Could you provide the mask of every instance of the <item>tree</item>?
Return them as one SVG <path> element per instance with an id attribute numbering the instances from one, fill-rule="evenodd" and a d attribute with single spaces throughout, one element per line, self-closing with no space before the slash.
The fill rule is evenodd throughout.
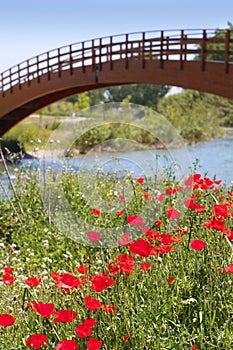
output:
<path id="1" fill-rule="evenodd" d="M 121 86 L 111 87 L 108 90 L 110 94 L 109 100 L 112 102 L 121 102 L 129 96 L 131 96 L 130 103 L 137 104 L 147 106 L 155 109 L 157 108 L 158 100 L 166 95 L 169 90 L 168 86 L 152 84 L 133 84 L 131 85 L 125 85 Z"/>

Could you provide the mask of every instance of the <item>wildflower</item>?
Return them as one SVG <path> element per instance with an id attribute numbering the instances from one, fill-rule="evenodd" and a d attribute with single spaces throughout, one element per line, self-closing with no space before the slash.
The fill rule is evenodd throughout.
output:
<path id="1" fill-rule="evenodd" d="M 111 262 L 113 263 L 109 263 L 108 267 L 109 271 L 113 274 L 118 274 L 120 271 L 119 266 L 115 263 Z"/>
<path id="2" fill-rule="evenodd" d="M 87 232 L 87 237 L 88 237 L 90 241 L 95 242 L 102 238 L 102 235 L 100 233 L 92 231 L 88 231 L 90 232 Z"/>
<path id="3" fill-rule="evenodd" d="M 2 279 L 4 283 L 4 284 L 8 285 L 12 285 L 15 281 L 15 279 L 11 274 L 5 273 L 2 275 Z"/>
<path id="4" fill-rule="evenodd" d="M 32 277 L 28 277 L 25 281 L 26 284 L 31 287 L 35 287 L 39 285 L 40 284 L 42 279 L 40 278 Z"/>
<path id="5" fill-rule="evenodd" d="M 103 304 L 102 306 L 103 312 L 107 312 L 111 314 L 115 314 L 116 313 L 116 309 L 114 305 L 112 303 L 111 305 Z"/>
<path id="6" fill-rule="evenodd" d="M 200 250 L 204 249 L 207 245 L 204 241 L 200 240 L 192 240 L 190 243 L 191 248 L 195 250 Z"/>
<path id="7" fill-rule="evenodd" d="M 142 177 L 136 179 L 136 181 L 140 184 L 142 184 L 144 182 L 144 178 L 140 178 Z"/>
<path id="8" fill-rule="evenodd" d="M 148 271 L 149 268 L 151 268 L 151 264 L 148 262 L 142 262 L 140 265 L 140 269 L 143 271 Z"/>
<path id="9" fill-rule="evenodd" d="M 144 222 L 142 217 L 133 215 L 130 215 L 127 217 L 127 221 L 130 225 L 135 226 L 143 227 L 144 226 Z"/>
<path id="10" fill-rule="evenodd" d="M 133 242 L 132 241 L 130 238 L 130 235 L 127 233 L 123 233 L 121 238 L 119 239 L 118 240 L 119 245 L 124 246 L 124 245 L 128 245 Z"/>
<path id="11" fill-rule="evenodd" d="M 134 260 L 133 256 L 126 254 L 122 254 L 118 256 L 117 255 L 116 259 L 119 263 L 119 267 L 121 272 L 126 272 L 124 273 L 130 274 L 134 269 L 134 265 L 136 264 Z"/>
<path id="12" fill-rule="evenodd" d="M 174 276 L 172 276 L 167 279 L 168 283 L 168 284 L 172 284 L 176 277 Z"/>
<path id="13" fill-rule="evenodd" d="M 170 195 L 174 194 L 178 191 L 177 190 L 176 188 L 168 188 L 167 190 L 166 188 L 166 193 Z"/>
<path id="14" fill-rule="evenodd" d="M 43 303 L 39 301 L 37 304 L 34 300 L 33 302 L 32 300 L 31 305 L 32 310 L 38 313 L 42 316 L 48 318 L 53 312 L 54 308 L 54 304 L 50 303 Z"/>
<path id="15" fill-rule="evenodd" d="M 101 214 L 100 210 L 99 210 L 95 208 L 93 208 L 92 211 L 93 215 L 96 216 L 100 216 Z"/>
<path id="16" fill-rule="evenodd" d="M 81 288 L 82 287 L 82 283 L 81 282 L 77 277 L 70 273 L 65 273 L 65 274 L 60 276 L 58 280 L 56 282 L 56 286 L 61 287 L 59 288 L 69 289 L 73 289 L 79 287 Z"/>
<path id="17" fill-rule="evenodd" d="M 83 325 L 90 327 L 92 327 L 97 324 L 97 321 L 93 318 L 88 318 L 83 321 Z"/>
<path id="18" fill-rule="evenodd" d="M 180 217 L 180 213 L 173 207 L 169 207 L 167 211 L 167 214 L 166 214 L 168 218 L 175 220 L 179 219 Z"/>
<path id="19" fill-rule="evenodd" d="M 7 327 L 8 326 L 12 326 L 15 322 L 15 318 L 9 314 L 0 314 L 0 325 L 3 326 Z"/>
<path id="20" fill-rule="evenodd" d="M 193 343 L 192 348 L 191 350 L 198 350 L 198 348 L 196 344 L 194 344 Z"/>
<path id="21" fill-rule="evenodd" d="M 117 212 L 116 215 L 119 217 L 123 216 L 125 212 L 124 209 L 122 210 Z"/>
<path id="22" fill-rule="evenodd" d="M 162 225 L 162 221 L 161 220 L 157 220 L 155 223 L 156 226 L 158 227 Z"/>
<path id="23" fill-rule="evenodd" d="M 92 284 L 89 288 L 97 292 L 100 292 L 105 289 L 115 284 L 115 280 L 110 277 L 101 275 L 96 275 L 90 279 L 92 283 Z"/>
<path id="24" fill-rule="evenodd" d="M 89 296 L 86 296 L 84 299 L 86 306 L 89 310 L 96 310 L 102 307 L 102 304 L 96 299 Z"/>
<path id="25" fill-rule="evenodd" d="M 163 194 L 159 194 L 161 195 L 157 196 L 157 198 L 156 198 L 159 202 L 163 202 L 165 199 L 165 195 Z"/>
<path id="26" fill-rule="evenodd" d="M 101 346 L 103 343 L 102 341 L 97 339 L 98 338 L 93 338 L 89 339 L 86 343 L 87 347 L 88 350 L 98 350 Z"/>
<path id="27" fill-rule="evenodd" d="M 150 243 L 142 238 L 143 239 L 140 239 L 131 244 L 130 245 L 130 252 L 137 254 L 143 257 L 147 257 L 149 256 L 151 251 L 151 247 Z"/>
<path id="28" fill-rule="evenodd" d="M 74 329 L 77 334 L 79 338 L 85 338 L 91 335 L 92 333 L 92 327 L 87 326 L 83 324 L 79 325 L 77 325 L 79 326 L 74 328 Z"/>
<path id="29" fill-rule="evenodd" d="M 5 274 L 12 274 L 14 269 L 13 267 L 3 267 L 3 270 Z"/>
<path id="30" fill-rule="evenodd" d="M 124 196 L 123 195 L 119 195 L 119 197 L 118 197 L 120 202 L 124 202 L 125 200 Z"/>
<path id="31" fill-rule="evenodd" d="M 89 268 L 88 267 L 87 265 L 80 265 L 76 267 L 76 269 L 79 273 L 83 274 L 87 273 Z"/>
<path id="32" fill-rule="evenodd" d="M 67 322 L 71 322 L 75 319 L 77 318 L 77 313 L 72 310 L 62 310 L 60 311 L 56 311 L 52 313 L 57 317 L 54 318 L 54 322 L 61 322 L 65 323 Z"/>
<path id="33" fill-rule="evenodd" d="M 46 344 L 48 343 L 48 341 L 47 337 L 43 334 L 32 334 L 31 336 L 27 337 L 26 342 L 26 346 L 30 348 L 36 349 L 40 349 L 41 348 Z"/>
<path id="34" fill-rule="evenodd" d="M 56 349 L 54 350 L 77 350 L 78 348 L 78 344 L 73 340 L 62 340 L 56 345 Z"/>

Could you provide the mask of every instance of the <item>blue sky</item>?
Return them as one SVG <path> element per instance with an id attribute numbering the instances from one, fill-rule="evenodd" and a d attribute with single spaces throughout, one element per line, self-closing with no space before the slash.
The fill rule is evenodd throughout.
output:
<path id="1" fill-rule="evenodd" d="M 233 0 L 216 1 L 212 0 L 198 0 L 194 1 L 184 0 L 95 0 L 2 0 L 0 6 L 0 42 L 1 46 L 0 63 L 0 72 L 31 57 L 46 51 L 68 44 L 98 37 L 137 31 L 172 29 L 183 29 L 226 28 L 228 21 L 233 22 Z"/>

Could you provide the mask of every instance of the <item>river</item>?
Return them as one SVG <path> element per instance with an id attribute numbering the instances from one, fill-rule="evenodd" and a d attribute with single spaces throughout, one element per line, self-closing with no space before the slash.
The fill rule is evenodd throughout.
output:
<path id="1" fill-rule="evenodd" d="M 193 170 L 193 165 L 198 159 L 196 171 L 211 178 L 221 179 L 229 188 L 233 183 L 233 131 L 227 137 L 223 139 L 218 139 L 208 142 L 186 147 L 181 149 L 140 151 L 124 153 L 115 153 L 112 155 L 107 154 L 95 155 L 92 154 L 73 158 L 65 164 L 77 171 L 84 168 L 92 168 L 96 171 L 102 170 L 105 172 L 112 172 L 116 169 L 131 171 L 136 176 L 147 176 L 156 173 L 161 173 L 165 167 L 170 167 L 175 174 L 179 181 L 189 175 L 191 167 Z M 56 159 L 49 160 L 48 165 L 62 168 L 62 164 L 56 161 Z M 5 175 L 0 175 L 1 182 L 6 186 L 8 181 Z M 32 164 L 31 160 L 24 160 L 22 165 L 27 167 Z M 10 169 L 11 174 L 14 179 L 15 167 Z M 39 164 L 33 160 L 33 167 Z"/>

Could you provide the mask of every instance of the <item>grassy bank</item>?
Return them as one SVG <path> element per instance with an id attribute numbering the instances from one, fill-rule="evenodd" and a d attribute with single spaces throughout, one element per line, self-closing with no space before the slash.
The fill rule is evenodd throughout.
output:
<path id="1" fill-rule="evenodd" d="M 177 183 L 172 174 L 157 178 L 133 178 L 130 174 L 123 178 L 116 175 L 100 174 L 97 178 L 90 174 L 64 174 L 58 180 L 51 177 L 46 185 L 47 191 L 39 185 L 37 172 L 19 174 L 20 185 L 16 188 L 18 199 L 12 197 L 12 202 L 0 200 L 1 217 L 0 232 L 1 236 L 0 261 L 2 271 L 0 289 L 0 349 L 20 350 L 29 348 L 40 349 L 140 350 L 145 349 L 158 350 L 233 349 L 232 300 L 232 241 L 233 237 L 232 224 L 233 211 L 232 192 L 218 181 L 194 174 L 182 183 Z M 73 215 L 78 219 L 78 225 Z"/>

